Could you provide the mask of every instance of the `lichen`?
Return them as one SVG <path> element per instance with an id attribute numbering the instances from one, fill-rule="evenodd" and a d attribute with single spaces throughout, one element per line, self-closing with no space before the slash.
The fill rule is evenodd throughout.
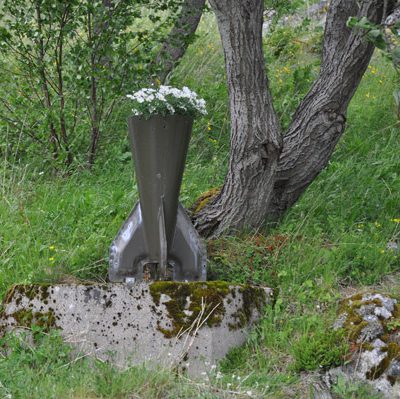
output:
<path id="1" fill-rule="evenodd" d="M 225 313 L 224 303 L 224 299 L 230 290 L 229 284 L 222 282 L 203 282 L 185 283 L 162 281 L 158 281 L 150 284 L 150 290 L 154 303 L 159 307 L 162 294 L 166 295 L 172 299 L 164 302 L 172 325 L 170 329 L 165 328 L 158 324 L 158 328 L 166 337 L 170 338 L 178 335 L 180 331 L 184 331 L 190 328 L 202 310 L 202 306 L 205 305 L 204 318 L 208 316 L 206 322 L 208 326 L 218 325 L 221 321 Z M 187 298 L 191 298 L 188 304 Z"/>
<path id="2" fill-rule="evenodd" d="M 161 305 L 161 296 L 163 294 L 171 298 L 163 302 L 167 310 L 171 325 L 169 328 L 163 327 L 160 321 L 157 327 L 159 331 L 163 333 L 165 337 L 170 338 L 177 336 L 179 333 L 191 329 L 204 307 L 202 318 L 209 327 L 220 325 L 226 313 L 224 298 L 231 299 L 236 297 L 236 290 L 238 289 L 242 296 L 243 302 L 240 309 L 233 316 L 236 322 L 229 327 L 235 329 L 244 327 L 251 318 L 254 309 L 261 310 L 265 303 L 265 291 L 261 288 L 242 285 L 237 288 L 232 286 L 228 283 L 219 281 L 207 282 L 199 282 L 185 283 L 160 281 L 150 284 L 150 292 L 156 306 Z"/>

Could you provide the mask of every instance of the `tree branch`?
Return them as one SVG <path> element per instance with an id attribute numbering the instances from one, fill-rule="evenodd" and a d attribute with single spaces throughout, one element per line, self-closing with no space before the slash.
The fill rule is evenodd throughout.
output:
<path id="1" fill-rule="evenodd" d="M 354 0 L 332 0 L 326 22 L 323 57 L 320 75 L 296 111 L 291 125 L 284 138 L 283 151 L 279 162 L 278 171 L 273 197 L 268 210 L 268 219 L 276 220 L 299 199 L 301 195 L 318 174 L 325 168 L 336 145 L 344 131 L 348 104 L 352 98 L 371 59 L 374 49 L 374 45 L 368 42 L 360 31 L 354 29 L 350 30 L 345 25 L 349 17 L 356 15 L 360 18 L 364 16 L 376 23 L 381 23 L 383 8 L 383 0 L 368 0 L 361 2 Z"/>
<path id="2" fill-rule="evenodd" d="M 171 31 L 165 40 L 156 58 L 155 63 L 159 69 L 158 73 L 158 77 L 161 82 L 165 81 L 168 75 L 174 68 L 185 53 L 190 41 L 196 30 L 200 20 L 205 4 L 205 0 L 185 0 L 182 6 L 180 15 Z"/>

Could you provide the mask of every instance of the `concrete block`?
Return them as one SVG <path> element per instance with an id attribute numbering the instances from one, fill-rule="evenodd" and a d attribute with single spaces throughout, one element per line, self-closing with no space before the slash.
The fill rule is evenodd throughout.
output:
<path id="1" fill-rule="evenodd" d="M 145 363 L 149 367 L 158 366 L 185 369 L 192 376 L 198 376 L 224 357 L 231 348 L 241 345 L 245 342 L 250 328 L 258 321 L 266 305 L 272 302 L 273 291 L 268 288 L 245 285 L 233 285 L 223 282 L 200 282 L 186 283 L 157 281 L 159 282 L 136 284 L 130 287 L 123 283 L 78 285 L 15 285 L 7 294 L 3 303 L 3 311 L 0 317 L 0 334 L 15 329 L 37 325 L 47 328 L 59 328 L 64 339 L 80 352 L 104 360 L 111 361 L 118 366 L 123 367 Z"/>

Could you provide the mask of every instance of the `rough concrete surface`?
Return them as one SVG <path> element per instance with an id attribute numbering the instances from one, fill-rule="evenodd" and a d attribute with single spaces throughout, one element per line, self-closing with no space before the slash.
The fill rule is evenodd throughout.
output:
<path id="1" fill-rule="evenodd" d="M 191 376 L 198 376 L 226 355 L 231 348 L 244 343 L 249 329 L 259 318 L 265 305 L 272 301 L 272 290 L 268 288 L 245 286 L 234 286 L 220 282 L 203 282 L 189 283 L 160 282 L 152 284 L 142 283 L 129 287 L 125 284 L 57 285 L 18 285 L 10 289 L 3 303 L 3 311 L 0 317 L 0 334 L 21 327 L 29 327 L 36 324 L 49 328 L 58 328 L 65 341 L 73 345 L 79 352 L 105 360 L 111 361 L 121 367 L 143 364 L 186 369 Z"/>

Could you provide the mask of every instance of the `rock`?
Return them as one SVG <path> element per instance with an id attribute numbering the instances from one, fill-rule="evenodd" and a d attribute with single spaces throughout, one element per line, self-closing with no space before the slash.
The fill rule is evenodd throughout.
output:
<path id="1" fill-rule="evenodd" d="M 367 383 L 372 386 L 374 390 L 382 394 L 382 397 L 387 399 L 400 398 L 400 332 L 398 328 L 400 321 L 397 317 L 400 313 L 400 309 L 396 299 L 377 293 L 366 293 L 354 295 L 342 301 L 334 328 L 339 329 L 344 329 L 345 335 L 350 337 L 353 351 L 349 360 L 345 365 L 328 371 L 323 378 L 326 384 L 331 387 L 335 380 L 339 377 L 347 381 Z"/>
<path id="2" fill-rule="evenodd" d="M 199 376 L 204 372 L 208 372 L 211 365 L 223 358 L 230 349 L 245 342 L 249 329 L 259 318 L 264 308 L 272 299 L 272 289 L 243 285 L 234 286 L 223 282 L 206 282 L 184 283 L 159 281 L 150 284 L 142 283 L 129 287 L 125 284 L 55 285 L 43 285 L 15 286 L 8 293 L 3 303 L 3 311 L 0 317 L 0 333 L 38 325 L 46 329 L 59 328 L 62 336 L 79 352 L 105 360 L 111 361 L 118 366 L 123 367 L 145 363 L 150 366 L 154 365 L 186 369 L 191 376 Z"/>
<path id="3" fill-rule="evenodd" d="M 311 392 L 311 399 L 332 399 L 332 396 L 328 387 L 322 381 L 318 381 L 313 384 Z"/>
<path id="4" fill-rule="evenodd" d="M 379 366 L 382 361 L 386 358 L 387 352 L 382 351 L 383 347 L 379 348 L 372 349 L 374 350 L 361 352 L 358 359 L 358 364 L 356 364 L 354 368 L 354 372 L 358 374 L 361 379 L 368 379 L 367 375 L 375 368 Z"/>
<path id="5" fill-rule="evenodd" d="M 346 312 L 343 313 L 339 315 L 339 316 L 334 323 L 333 326 L 334 329 L 337 330 L 344 327 L 344 323 L 345 323 L 348 317 L 348 313 Z"/>
<path id="6" fill-rule="evenodd" d="M 394 360 L 390 365 L 387 370 L 387 374 L 388 376 L 396 378 L 400 376 L 400 361 L 398 360 Z"/>
<path id="7" fill-rule="evenodd" d="M 371 301 L 380 301 L 381 305 L 385 307 L 388 311 L 392 313 L 394 310 L 396 303 L 397 305 L 397 300 L 380 294 L 366 294 L 362 296 L 362 301 L 366 302 Z"/>
<path id="8" fill-rule="evenodd" d="M 393 241 L 389 241 L 386 246 L 386 249 L 395 253 L 395 254 L 399 253 L 399 246 L 397 242 Z"/>
<path id="9" fill-rule="evenodd" d="M 387 346 L 387 344 L 383 341 L 379 339 L 376 339 L 372 344 L 372 345 L 375 349 L 378 348 L 382 348 Z"/>
<path id="10" fill-rule="evenodd" d="M 377 316 L 372 315 L 368 315 L 363 318 L 363 320 L 367 322 L 367 325 L 362 329 L 356 342 L 358 343 L 369 342 L 377 338 L 384 333 L 384 330 L 380 321 Z"/>

